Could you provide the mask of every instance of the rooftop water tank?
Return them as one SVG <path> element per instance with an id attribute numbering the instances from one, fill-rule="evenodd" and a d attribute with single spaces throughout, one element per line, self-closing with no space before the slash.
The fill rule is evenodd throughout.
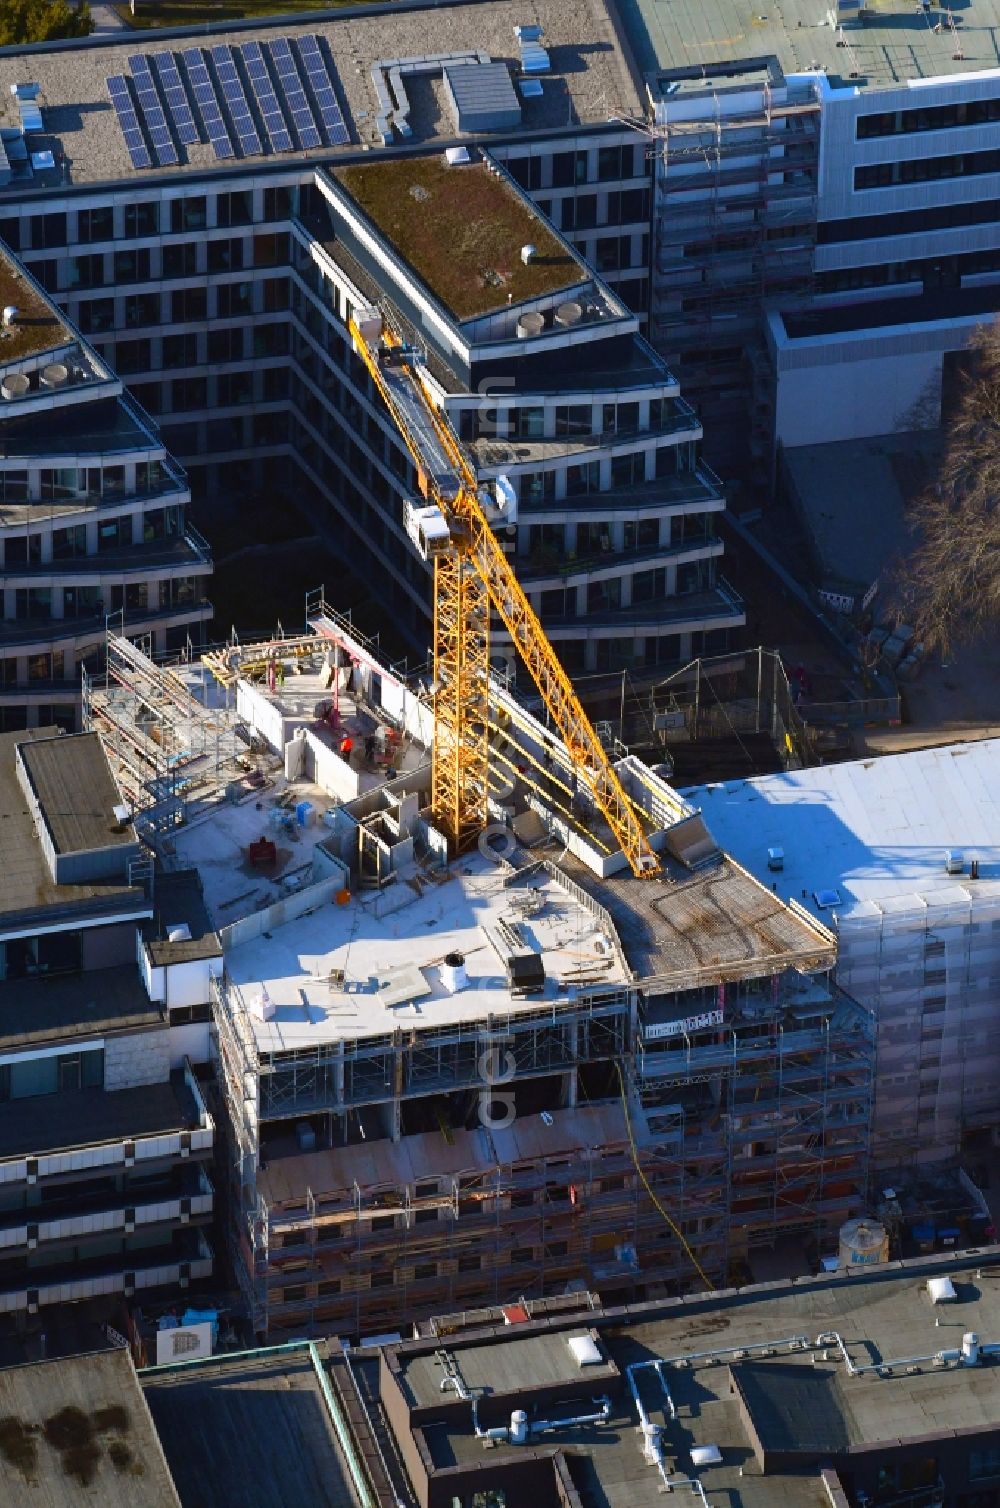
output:
<path id="1" fill-rule="evenodd" d="M 848 1266 L 869 1265 L 889 1261 L 889 1239 L 885 1229 L 878 1221 L 862 1218 L 846 1222 L 841 1228 L 839 1236 L 839 1267 L 843 1268 Z"/>

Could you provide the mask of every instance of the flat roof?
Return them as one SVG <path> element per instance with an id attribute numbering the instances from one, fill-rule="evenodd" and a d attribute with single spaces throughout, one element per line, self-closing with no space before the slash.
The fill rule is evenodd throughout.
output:
<path id="1" fill-rule="evenodd" d="M 142 889 L 119 882 L 76 884 L 57 884 L 51 877 L 15 768 L 15 749 L 37 741 L 53 740 L 60 732 L 55 726 L 0 735 L 0 928 L 7 933 L 43 915 L 50 919 L 62 913 L 69 920 L 99 919 L 106 915 L 141 915 L 148 905 Z"/>
<path id="2" fill-rule="evenodd" d="M 809 535 L 821 576 L 820 584 L 836 590 L 836 584 L 867 589 L 900 550 L 900 542 L 908 533 L 907 505 L 924 485 L 941 452 L 941 432 L 921 430 L 783 449 L 782 461 L 793 491 L 796 506 Z"/>
<path id="3" fill-rule="evenodd" d="M 535 1386 L 579 1382 L 582 1369 L 568 1346 L 571 1340 L 590 1336 L 589 1326 L 578 1319 L 576 1324 L 558 1330 L 557 1335 L 533 1333 L 519 1338 L 514 1326 L 508 1340 L 498 1339 L 488 1346 L 463 1348 L 461 1378 L 473 1393 L 515 1394 L 520 1390 Z M 406 1360 L 401 1371 L 414 1408 L 433 1406 L 441 1401 L 440 1381 L 445 1374 L 437 1354 L 422 1353 Z M 619 1373 L 606 1354 L 601 1361 L 586 1365 L 585 1378 L 593 1383 L 596 1391 Z"/>
<path id="4" fill-rule="evenodd" d="M 111 968 L 9 981 L 0 984 L 0 1049 L 5 1051 L 75 1036 L 102 1035 L 107 1032 L 132 1031 L 162 1023 L 166 1017 L 163 1007 L 150 1001 L 136 966 L 132 963 Z"/>
<path id="5" fill-rule="evenodd" d="M 520 62 L 513 27 L 527 19 L 523 0 L 472 1 L 455 5 L 391 5 L 365 12 L 317 15 L 296 26 L 283 20 L 176 34 L 157 30 L 94 38 L 89 45 L 23 53 L 8 48 L 4 53 L 5 71 L 0 92 L 0 126 L 17 126 L 20 117 L 6 85 L 26 79 L 38 82 L 45 130 L 36 143 L 65 155 L 65 171 L 72 186 L 117 180 L 161 182 L 193 172 L 235 172 L 264 165 L 293 168 L 312 161 L 336 160 L 377 142 L 376 123 L 381 110 L 370 70 L 375 63 L 456 51 L 487 52 L 495 61 Z M 207 142 L 180 149 L 181 165 L 135 172 L 106 89 L 107 76 L 129 73 L 128 55 L 254 41 L 315 34 L 324 46 L 350 134 L 348 146 L 218 161 Z M 522 99 L 522 131 L 554 129 L 601 122 L 639 109 L 639 97 L 617 42 L 605 0 L 531 0 L 531 19 L 542 25 L 552 68 L 539 98 Z M 443 78 L 407 78 L 412 142 L 458 140 L 445 102 Z M 30 182 L 0 192 L 11 199 L 38 186 Z M 517 130 L 498 133 L 498 140 L 518 134 Z"/>
<path id="6" fill-rule="evenodd" d="M 111 774 L 99 735 L 94 732 L 39 739 L 19 746 L 19 756 L 30 780 L 57 855 L 64 856 L 108 849 L 134 847 L 137 839 L 131 822 L 119 823 L 113 809 L 122 804 L 122 797 Z"/>
<path id="7" fill-rule="evenodd" d="M 826 21 L 826 9 L 809 0 L 783 0 L 781 5 L 748 6 L 736 0 L 616 0 L 640 68 L 649 75 L 659 71 L 775 56 L 786 75 L 822 68 L 836 86 L 872 90 L 905 84 L 907 80 L 973 73 L 998 68 L 994 36 L 1000 24 L 1000 0 L 978 0 L 969 8 L 951 8 L 960 48 L 947 25 L 935 31 L 943 12 L 935 5 L 926 15 L 919 5 L 898 0 L 865 0 L 865 23 L 834 30 Z"/>
<path id="8" fill-rule="evenodd" d="M 789 893 L 783 901 L 724 852 L 691 872 L 662 855 L 664 878 L 636 880 L 629 874 L 598 880 L 584 865 L 569 858 L 564 861 L 570 876 L 609 910 L 634 973 L 639 980 L 657 981 L 666 989 L 681 989 L 705 983 L 776 973 L 792 967 L 817 970 L 831 967 L 836 953 L 833 939 L 816 928 L 809 917 L 787 905 L 797 892 Z"/>
<path id="9" fill-rule="evenodd" d="M 140 1383 L 185 1508 L 304 1508 L 358 1508 L 359 1503 L 310 1352 L 303 1348 L 268 1355 L 251 1353 L 178 1367 L 145 1370 Z"/>
<path id="10" fill-rule="evenodd" d="M 897 908 L 920 897 L 943 904 L 986 892 L 1000 895 L 1000 739 L 987 739 L 691 788 L 683 795 L 700 808 L 715 839 L 746 866 L 777 887 L 778 897 L 796 899 L 822 920 Z M 963 855 L 964 875 L 946 873 L 945 854 L 952 849 Z M 783 849 L 783 870 L 768 872 L 768 848 Z M 815 893 L 825 890 L 838 892 L 840 905 L 819 906 Z M 967 868 L 971 859 L 979 860 L 979 880 L 970 880 Z"/>
<path id="11" fill-rule="evenodd" d="M 0 1450 L 0 1495 L 5 1503 L 37 1503 L 42 1508 L 80 1508 L 83 1504 L 100 1503 L 101 1508 L 180 1508 L 181 1503 L 140 1388 L 128 1349 L 124 1347 L 0 1369 L 0 1415 L 3 1419 L 3 1446 Z"/>
<path id="12" fill-rule="evenodd" d="M 622 1373 L 632 1363 L 662 1361 L 673 1414 L 652 1368 L 634 1375 L 649 1416 L 660 1428 L 668 1482 L 696 1477 L 710 1503 L 739 1502 L 745 1508 L 819 1508 L 830 1503 L 820 1470 L 853 1447 L 945 1436 L 956 1430 L 1000 1428 L 1000 1374 L 991 1361 L 971 1368 L 953 1359 L 965 1331 L 989 1340 L 1000 1333 L 1000 1251 L 993 1247 L 947 1264 L 939 1257 L 795 1280 L 589 1314 L 583 1326 L 596 1329 L 601 1347 Z M 613 1392 L 612 1415 L 604 1425 L 547 1430 L 537 1445 L 566 1452 L 577 1491 L 612 1508 L 656 1508 L 664 1494 L 660 1474 L 644 1457 L 637 1413 L 628 1389 L 589 1388 L 590 1367 L 579 1373 L 579 1399 L 561 1407 L 540 1406 L 544 1417 L 571 1415 L 597 1391 Z M 513 1331 L 503 1329 L 406 1344 L 391 1351 L 406 1381 L 421 1384 L 416 1406 L 429 1402 L 434 1348 L 444 1345 L 473 1392 L 492 1401 L 492 1416 L 505 1421 L 539 1349 L 544 1369 L 556 1365 L 570 1335 L 581 1332 L 579 1316 L 551 1316 Z M 424 1428 L 435 1468 L 479 1463 L 486 1482 L 502 1460 L 472 1432 L 470 1414 L 453 1408 L 442 1421 Z M 942 1310 L 930 1304 L 926 1278 L 943 1271 L 952 1276 L 958 1302 Z M 756 1445 L 802 1453 L 794 1464 L 762 1473 L 753 1458 Z M 850 1375 L 841 1351 L 829 1333 L 841 1335 L 853 1367 L 900 1362 L 887 1374 Z M 717 1445 L 720 1463 L 702 1466 L 692 1463 L 692 1449 Z M 952 1360 L 934 1364 L 941 1350 L 951 1350 Z"/>
<path id="13" fill-rule="evenodd" d="M 628 982 L 616 959 L 602 947 L 599 920 L 543 870 L 514 885 L 505 871 L 475 850 L 444 872 L 417 864 L 402 870 L 390 892 L 358 890 L 344 906 L 324 906 L 226 951 L 227 974 L 249 1007 L 258 1049 L 263 1052 L 297 1051 L 310 1044 L 378 1035 L 400 1028 L 433 1029 L 478 1020 L 488 1014 L 536 1012 L 574 997 L 577 990 L 600 989 Z M 515 928 L 524 947 L 542 959 L 546 978 L 543 993 L 513 998 L 501 958 L 492 941 L 508 928 Z M 465 955 L 468 986 L 452 994 L 445 985 L 441 966 L 452 951 Z M 265 1022 L 251 1014 L 265 991 L 276 1012 Z"/>
<path id="14" fill-rule="evenodd" d="M 523 197 L 479 160 L 451 167 L 439 153 L 426 157 L 371 158 L 363 163 L 335 168 L 334 175 L 387 240 L 456 319 L 465 320 L 585 283 L 591 275 Z M 527 243 L 535 246 L 535 257 L 525 266 L 520 252 Z"/>
<path id="15" fill-rule="evenodd" d="M 144 928 L 144 938 L 151 963 L 156 967 L 220 956 L 222 951 L 221 942 L 207 912 L 200 877 L 196 868 L 170 872 L 157 871 L 153 890 L 154 915 Z M 169 931 L 183 925 L 187 926 L 191 937 L 181 940 L 170 940 Z"/>
<path id="16" fill-rule="evenodd" d="M 62 1150 L 199 1128 L 199 1111 L 178 1070 L 166 1082 L 122 1090 L 86 1089 L 17 1100 L 0 1105 L 0 1158 L 40 1155 Z"/>

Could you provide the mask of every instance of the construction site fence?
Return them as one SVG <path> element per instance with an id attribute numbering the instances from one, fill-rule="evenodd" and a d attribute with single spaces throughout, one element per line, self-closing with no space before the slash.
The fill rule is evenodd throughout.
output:
<path id="1" fill-rule="evenodd" d="M 901 696 L 897 693 L 889 696 L 866 698 L 850 701 L 826 702 L 798 702 L 796 711 L 806 726 L 843 726 L 852 727 L 895 725 L 901 721 Z"/>

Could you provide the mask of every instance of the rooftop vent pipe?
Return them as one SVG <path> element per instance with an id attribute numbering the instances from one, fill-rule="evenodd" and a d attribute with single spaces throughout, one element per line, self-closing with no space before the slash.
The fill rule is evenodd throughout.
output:
<path id="1" fill-rule="evenodd" d="M 8 328 L 14 324 L 18 316 L 19 312 L 18 307 L 11 305 L 3 307 L 2 316 L 2 321 L 4 328 Z"/>

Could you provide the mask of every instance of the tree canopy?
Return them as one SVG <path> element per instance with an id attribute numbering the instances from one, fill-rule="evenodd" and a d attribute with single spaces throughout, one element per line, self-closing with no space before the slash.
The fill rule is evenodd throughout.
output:
<path id="1" fill-rule="evenodd" d="M 94 28 L 89 5 L 85 0 L 75 7 L 64 0 L 0 0 L 0 46 L 6 46 L 88 36 Z"/>
<path id="2" fill-rule="evenodd" d="M 948 653 L 989 627 L 1000 624 L 1000 320 L 975 331 L 969 346 L 971 359 L 955 413 L 946 426 L 943 457 L 935 480 L 918 498 L 910 511 L 916 544 L 899 571 L 901 609 L 926 647 Z"/>

